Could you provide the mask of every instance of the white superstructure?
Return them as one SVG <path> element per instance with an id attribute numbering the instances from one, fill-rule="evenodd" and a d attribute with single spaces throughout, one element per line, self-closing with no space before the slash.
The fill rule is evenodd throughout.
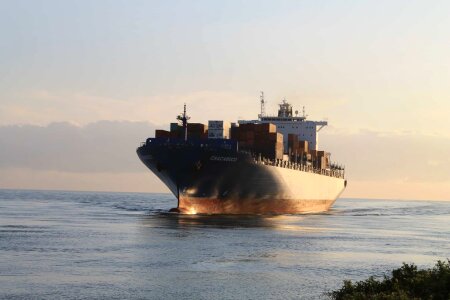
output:
<path id="1" fill-rule="evenodd" d="M 261 114 L 258 115 L 258 120 L 244 121 L 243 120 L 237 121 L 241 124 L 246 123 L 271 123 L 277 126 L 277 132 L 283 133 L 284 143 L 284 150 L 288 149 L 288 134 L 296 134 L 299 140 L 308 141 L 309 149 L 312 150 L 318 150 L 318 133 L 324 126 L 328 125 L 327 121 L 312 121 L 306 120 L 307 116 L 303 106 L 303 112 L 301 116 L 298 116 L 298 111 L 295 111 L 295 117 L 293 113 L 292 105 L 287 102 L 284 98 L 279 105 L 278 116 L 272 116 L 266 115 L 264 107 L 265 105 L 263 92 L 261 95 Z"/>

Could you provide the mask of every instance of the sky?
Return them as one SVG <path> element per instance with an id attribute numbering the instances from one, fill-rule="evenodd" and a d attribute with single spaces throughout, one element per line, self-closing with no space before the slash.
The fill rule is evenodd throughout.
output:
<path id="1" fill-rule="evenodd" d="M 321 131 L 320 148 L 332 151 L 332 158 L 346 165 L 349 184 L 343 197 L 450 200 L 450 69 L 450 2 L 444 1 L 121 1 L 0 0 L 0 188 L 16 188 L 160 192 L 169 192 L 137 159 L 135 148 L 158 128 L 167 128 L 186 102 L 193 122 L 205 122 L 209 119 L 254 119 L 259 111 L 259 92 L 265 91 L 268 112 L 275 113 L 279 102 L 284 97 L 299 110 L 305 105 L 310 120 L 328 119 L 329 126 Z"/>

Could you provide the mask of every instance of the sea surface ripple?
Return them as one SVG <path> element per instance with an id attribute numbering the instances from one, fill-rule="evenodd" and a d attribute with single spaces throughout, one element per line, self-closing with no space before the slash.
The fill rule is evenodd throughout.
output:
<path id="1" fill-rule="evenodd" d="M 180 215 L 166 212 L 176 205 L 176 199 L 168 194 L 120 193 L 0 190 L 0 299 L 256 299 L 326 299 L 325 293 L 340 286 L 344 279 L 361 280 L 373 275 L 382 276 L 405 262 L 413 262 L 422 267 L 432 267 L 437 260 L 450 259 L 450 202 L 349 199 L 339 199 L 331 211 L 321 214 L 300 215 L 230 216 Z"/>

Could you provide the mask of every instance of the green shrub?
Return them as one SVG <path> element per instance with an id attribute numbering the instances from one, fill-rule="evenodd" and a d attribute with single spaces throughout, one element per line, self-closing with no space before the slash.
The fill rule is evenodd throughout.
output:
<path id="1" fill-rule="evenodd" d="M 438 261 L 434 267 L 430 269 L 419 270 L 416 265 L 403 263 L 403 266 L 392 271 L 392 277 L 384 276 L 383 280 L 376 280 L 373 276 L 366 280 L 353 283 L 350 281 L 346 280 L 341 288 L 327 294 L 330 298 L 338 300 L 363 299 L 381 299 L 385 300 L 396 299 L 402 300 L 417 299 L 450 300 L 450 260 L 446 261 Z"/>

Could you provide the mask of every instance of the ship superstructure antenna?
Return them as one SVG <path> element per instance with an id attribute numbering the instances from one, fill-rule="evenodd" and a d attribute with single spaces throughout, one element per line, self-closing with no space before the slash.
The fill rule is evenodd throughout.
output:
<path id="1" fill-rule="evenodd" d="M 305 106 L 303 106 L 302 111 L 303 117 L 305 120 L 308 116 L 306 113 Z"/>
<path id="2" fill-rule="evenodd" d="M 264 117 L 265 115 L 265 104 L 264 93 L 265 92 L 261 91 L 260 100 L 261 108 L 261 112 L 260 117 Z"/>
<path id="3" fill-rule="evenodd" d="M 177 116 L 177 120 L 181 122 L 183 127 L 184 135 L 184 140 L 187 141 L 187 122 L 190 118 L 186 113 L 186 104 L 184 104 L 184 108 L 183 113 Z"/>

